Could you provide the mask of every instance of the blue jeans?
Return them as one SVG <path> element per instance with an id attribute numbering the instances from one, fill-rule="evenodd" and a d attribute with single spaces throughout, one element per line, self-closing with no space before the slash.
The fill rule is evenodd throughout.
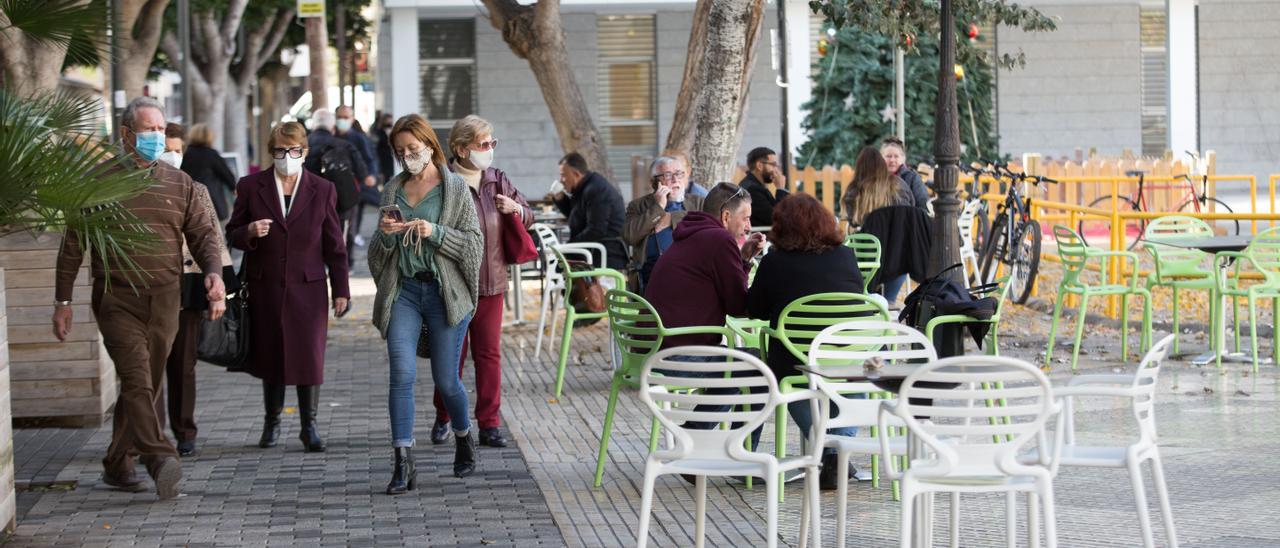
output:
<path id="1" fill-rule="evenodd" d="M 424 322 L 427 326 L 430 345 L 432 378 L 450 414 L 452 427 L 459 435 L 470 430 L 468 396 L 459 377 L 459 370 L 463 340 L 471 317 L 470 313 L 456 325 L 448 326 L 444 303 L 438 282 L 423 282 L 410 278 L 402 278 L 400 293 L 391 310 L 391 316 L 387 331 L 387 343 L 390 366 L 389 408 L 393 447 L 413 447 L 415 413 L 414 388 L 417 372 L 417 346 Z"/>
<path id="2" fill-rule="evenodd" d="M 806 400 L 787 404 L 788 411 L 793 421 L 797 424 L 801 433 L 802 447 L 808 444 L 807 437 L 812 429 L 813 421 L 810 405 L 810 401 Z M 843 428 L 831 428 L 826 431 L 828 435 L 855 436 L 857 432 L 857 427 L 845 427 Z M 823 454 L 836 455 L 836 450 L 832 448 L 824 448 Z M 837 409 L 833 403 L 830 407 L 830 415 L 836 415 Z M 866 397 L 860 394 L 855 397 Z"/>
<path id="3" fill-rule="evenodd" d="M 892 279 L 884 281 L 882 294 L 890 304 L 894 303 L 907 279 L 907 275 L 905 274 Z"/>

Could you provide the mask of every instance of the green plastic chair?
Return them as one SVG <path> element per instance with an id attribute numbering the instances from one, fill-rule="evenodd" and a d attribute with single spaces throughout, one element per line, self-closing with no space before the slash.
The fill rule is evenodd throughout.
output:
<path id="1" fill-rule="evenodd" d="M 863 291 L 867 292 L 872 279 L 881 266 L 882 249 L 881 244 L 877 237 L 871 234 L 863 233 L 856 233 L 847 235 L 844 242 L 845 246 L 853 249 L 863 281 Z"/>
<path id="2" fill-rule="evenodd" d="M 594 268 L 589 270 L 575 271 L 565 257 L 566 253 L 586 255 L 590 259 L 590 250 L 597 250 L 602 258 L 607 255 L 603 244 L 593 243 L 571 243 L 558 245 L 551 248 L 563 271 L 565 282 L 565 305 L 566 315 L 560 348 L 554 394 L 558 399 L 561 395 L 575 321 L 587 319 L 599 319 L 608 317 L 607 311 L 595 312 L 578 312 L 568 301 L 568 293 L 571 289 L 575 279 L 603 276 L 614 279 L 617 287 L 625 287 L 625 276 L 619 271 L 607 268 Z"/>
<path id="3" fill-rule="evenodd" d="M 803 364 L 808 362 L 808 352 L 813 339 L 827 327 L 851 320 L 860 319 L 889 321 L 889 315 L 883 300 L 865 294 L 843 293 L 820 293 L 799 298 L 786 306 L 780 315 L 776 327 L 761 328 L 761 347 L 766 357 L 770 339 L 774 339 Z M 775 415 L 775 455 L 780 459 L 786 456 L 786 408 L 779 408 Z M 800 390 L 808 383 L 806 375 L 791 375 L 778 379 L 779 388 L 784 394 Z M 782 484 L 780 480 L 780 498 Z"/>
<path id="4" fill-rule="evenodd" d="M 1223 276 L 1214 268 L 1217 290 L 1221 295 L 1232 298 L 1233 304 L 1237 298 L 1246 298 L 1250 320 L 1253 369 L 1257 373 L 1259 362 L 1259 350 L 1257 336 L 1258 315 L 1256 300 L 1264 298 L 1272 299 L 1273 313 L 1280 318 L 1280 227 L 1274 227 L 1257 234 L 1243 252 L 1218 252 L 1215 257 L 1216 265 L 1226 260 L 1235 260 L 1235 275 Z M 1263 275 L 1263 281 L 1246 287 L 1241 285 L 1239 274 L 1242 263 L 1247 261 L 1248 265 Z M 1280 360 L 1280 330 L 1274 330 L 1273 351 L 1273 359 Z M 1221 352 L 1218 352 L 1217 365 L 1221 368 Z M 1221 330 L 1214 329 L 1215 339 Z M 1216 341 L 1220 346 L 1225 341 Z"/>
<path id="5" fill-rule="evenodd" d="M 998 329 L 1004 304 L 1007 299 L 1012 284 L 1008 282 L 1012 276 L 1006 275 L 995 282 L 1000 285 L 999 294 L 996 310 L 989 319 L 981 319 L 966 315 L 958 314 L 936 316 L 928 321 L 924 331 L 926 336 L 930 341 L 934 341 L 934 330 L 941 326 L 951 324 L 985 323 L 991 325 L 985 341 L 985 354 L 998 356 Z"/>
<path id="6" fill-rule="evenodd" d="M 732 341 L 735 334 L 726 327 L 702 326 L 678 328 L 665 328 L 653 306 L 638 294 L 619 289 L 606 292 L 606 308 L 613 340 L 620 352 L 621 360 L 613 374 L 600 442 L 594 484 L 595 488 L 601 486 L 607 452 L 619 393 L 622 388 L 640 388 L 639 376 L 646 360 L 660 349 L 665 338 L 680 335 L 710 334 L 718 335 Z M 658 443 L 659 425 L 655 417 L 652 422 L 649 446 L 650 452 L 655 451 Z"/>
<path id="7" fill-rule="evenodd" d="M 1201 219 L 1178 215 L 1172 215 L 1152 220 L 1146 227 L 1143 237 L 1144 246 L 1155 262 L 1154 270 L 1147 276 L 1146 285 L 1148 291 L 1157 286 L 1170 287 L 1172 294 L 1172 330 L 1175 337 L 1172 350 L 1175 354 L 1179 352 L 1180 317 L 1179 296 L 1181 290 L 1207 290 L 1210 304 L 1209 317 L 1210 333 L 1216 333 L 1217 309 L 1220 301 L 1214 272 L 1204 264 L 1210 255 L 1200 250 L 1161 244 L 1157 242 L 1199 239 L 1215 236 L 1212 227 Z M 1239 330 L 1237 329 L 1237 348 Z"/>
<path id="8" fill-rule="evenodd" d="M 1121 295 L 1122 326 L 1121 337 L 1122 361 L 1127 359 L 1128 325 L 1129 321 L 1128 302 L 1131 296 L 1143 297 L 1143 314 L 1140 352 L 1149 346 L 1151 337 L 1151 314 L 1152 308 L 1150 292 L 1146 288 L 1138 286 L 1138 257 L 1134 252 L 1101 250 L 1089 247 L 1078 233 L 1062 225 L 1055 225 L 1054 232 L 1059 255 L 1063 266 L 1063 275 L 1057 291 L 1045 359 L 1045 369 L 1049 368 L 1051 364 L 1059 320 L 1065 296 L 1069 294 L 1079 295 L 1080 301 L 1071 364 L 1072 372 L 1077 370 L 1078 355 L 1087 311 L 1088 300 L 1093 296 Z M 1108 259 L 1114 257 L 1128 260 L 1133 271 L 1128 284 L 1105 284 Z M 1089 260 L 1099 260 L 1104 282 L 1091 285 L 1082 278 Z"/>

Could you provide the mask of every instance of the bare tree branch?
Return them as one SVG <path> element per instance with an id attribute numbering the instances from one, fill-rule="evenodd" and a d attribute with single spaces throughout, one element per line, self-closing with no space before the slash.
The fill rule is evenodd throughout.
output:
<path id="1" fill-rule="evenodd" d="M 244 12 L 248 4 L 248 0 L 230 0 L 223 18 L 221 30 L 221 35 L 224 45 L 229 45 L 234 44 L 235 37 L 240 28 Z"/>
<path id="2" fill-rule="evenodd" d="M 258 60 L 258 65 L 254 70 L 255 73 L 263 67 L 268 61 L 279 49 L 280 45 L 288 31 L 288 27 L 294 20 L 296 6 L 290 5 L 289 7 L 281 9 L 277 14 L 277 18 L 267 41 L 259 51 L 257 56 Z"/>
<path id="3" fill-rule="evenodd" d="M 163 27 L 164 12 L 170 0 L 149 0 L 139 14 L 132 33 L 135 41 L 134 46 L 137 52 L 143 53 L 155 50 Z"/>
<path id="4" fill-rule="evenodd" d="M 198 32 L 202 34 L 199 41 L 204 47 L 204 59 L 206 63 L 212 64 L 228 56 L 225 45 L 229 42 L 223 40 L 218 28 L 212 11 L 196 12 L 192 14 L 194 19 L 192 26 L 193 35 Z M 193 46 L 197 42 L 193 37 Z"/>

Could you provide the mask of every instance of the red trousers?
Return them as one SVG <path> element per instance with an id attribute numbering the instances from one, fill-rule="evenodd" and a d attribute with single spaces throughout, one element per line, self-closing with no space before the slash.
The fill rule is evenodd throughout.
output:
<path id="1" fill-rule="evenodd" d="M 481 429 L 497 428 L 501 425 L 500 411 L 501 389 L 501 357 L 500 342 L 504 294 L 479 298 L 473 317 L 468 327 L 468 334 L 464 341 L 460 360 L 459 375 L 462 376 L 462 364 L 466 362 L 468 343 L 476 366 L 476 386 L 475 409 L 476 421 Z M 434 395 L 437 422 L 449 422 L 451 418 L 437 390 Z"/>

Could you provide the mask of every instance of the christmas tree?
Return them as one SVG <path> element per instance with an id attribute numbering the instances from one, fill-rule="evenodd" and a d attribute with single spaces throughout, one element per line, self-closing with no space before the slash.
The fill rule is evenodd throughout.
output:
<path id="1" fill-rule="evenodd" d="M 802 126 L 809 132 L 809 139 L 799 150 L 796 160 L 799 166 L 852 165 L 861 147 L 880 144 L 881 139 L 895 135 L 894 84 L 893 60 L 895 45 L 909 46 L 905 58 L 905 100 L 908 165 L 932 161 L 935 111 L 937 93 L 938 41 L 935 37 L 917 37 L 909 35 L 894 38 L 852 26 L 847 26 L 833 36 L 827 35 L 818 45 L 820 57 L 816 64 L 812 100 L 802 107 L 808 112 Z M 994 76 L 990 62 L 976 48 L 974 42 L 986 39 L 978 34 L 976 26 L 968 25 L 967 32 L 960 35 L 963 64 L 957 66 L 957 93 L 963 162 L 998 156 L 998 136 L 993 120 Z"/>

